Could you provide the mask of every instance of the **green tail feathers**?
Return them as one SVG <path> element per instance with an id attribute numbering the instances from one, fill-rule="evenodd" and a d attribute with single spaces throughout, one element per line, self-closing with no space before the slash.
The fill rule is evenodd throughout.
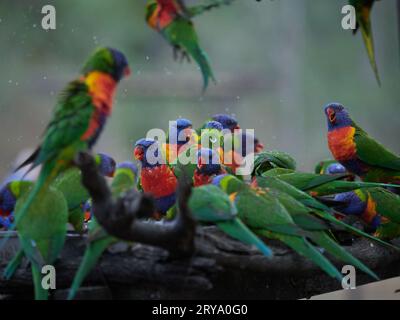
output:
<path id="1" fill-rule="evenodd" d="M 283 242 L 294 250 L 298 253 L 308 258 L 316 264 L 330 276 L 340 281 L 342 280 L 343 276 L 331 262 L 320 252 L 308 242 L 305 238 L 294 236 L 278 234 L 271 235 L 270 231 L 261 231 L 261 230 L 256 233 L 268 237 L 272 237 L 277 239 Z"/>
<path id="2" fill-rule="evenodd" d="M 24 256 L 25 256 L 24 251 L 21 249 L 20 249 L 13 258 L 8 264 L 5 269 L 3 273 L 3 278 L 6 280 L 10 280 L 13 276 L 20 265 Z"/>
<path id="3" fill-rule="evenodd" d="M 94 267 L 102 254 L 111 243 L 115 241 L 115 239 L 111 237 L 106 238 L 101 240 L 97 240 L 96 242 L 89 244 L 85 252 L 84 256 L 77 272 L 75 276 L 68 295 L 68 300 L 73 300 L 79 288 L 83 282 L 86 277 Z"/>
<path id="4" fill-rule="evenodd" d="M 213 72 L 210 65 L 209 60 L 206 53 L 198 46 L 193 46 L 195 47 L 188 47 L 187 50 L 188 50 L 190 54 L 199 66 L 203 79 L 203 93 L 207 88 L 209 83 L 209 79 L 211 78 L 215 84 L 216 81 Z"/>
<path id="5" fill-rule="evenodd" d="M 223 231 L 233 237 L 247 244 L 256 246 L 264 255 L 271 258 L 273 254 L 271 249 L 260 239 L 250 230 L 242 223 L 240 219 L 236 218 L 230 221 L 222 222 L 217 223 L 217 226 Z"/>
<path id="6" fill-rule="evenodd" d="M 329 253 L 337 259 L 354 266 L 361 270 L 375 279 L 379 281 L 379 277 L 372 271 L 360 261 L 349 253 L 343 248 L 324 232 L 316 232 L 312 238 L 313 241 L 319 246 L 325 249 Z"/>
<path id="7" fill-rule="evenodd" d="M 35 300 L 48 300 L 48 294 L 49 296 L 48 290 L 44 289 L 42 285 L 42 276 L 38 268 L 37 268 L 33 263 L 31 267 L 32 269 L 32 274 L 34 286 L 34 290 Z"/>
<path id="8" fill-rule="evenodd" d="M 361 31 L 364 42 L 366 48 L 370 63 L 375 75 L 377 81 L 379 86 L 381 85 L 380 77 L 379 76 L 378 69 L 376 61 L 375 54 L 374 44 L 372 32 L 370 22 L 368 22 L 368 26 L 366 28 L 362 27 L 361 26 Z"/>

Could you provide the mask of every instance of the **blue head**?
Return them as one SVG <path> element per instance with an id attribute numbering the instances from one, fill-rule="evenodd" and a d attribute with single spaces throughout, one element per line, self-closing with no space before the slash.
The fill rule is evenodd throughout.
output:
<path id="1" fill-rule="evenodd" d="M 325 114 L 327 118 L 328 130 L 331 131 L 337 129 L 343 128 L 344 127 L 353 126 L 354 124 L 347 111 L 341 104 L 337 103 L 331 103 L 324 107 Z"/>
<path id="2" fill-rule="evenodd" d="M 160 149 L 159 144 L 156 140 L 152 139 L 143 138 L 138 140 L 135 144 L 134 153 L 134 158 L 139 161 L 141 162 L 142 167 L 153 167 L 159 165 L 159 163 L 153 163 L 153 161 L 152 160 L 150 164 L 148 157 L 147 159 L 148 153 L 149 150 L 153 156 L 157 158 L 158 158 Z"/>
<path id="3" fill-rule="evenodd" d="M 326 173 L 331 175 L 338 174 L 343 174 L 347 173 L 347 171 L 345 167 L 339 163 L 331 163 L 326 169 Z"/>
<path id="4" fill-rule="evenodd" d="M 0 215 L 7 215 L 13 211 L 15 207 L 17 199 L 16 198 L 11 189 L 11 186 L 12 182 L 10 182 L 4 186 L 0 191 Z"/>
<path id="5" fill-rule="evenodd" d="M 233 117 L 229 115 L 225 114 L 217 114 L 212 117 L 212 120 L 219 122 L 223 127 L 223 129 L 228 129 L 232 131 L 233 133 L 234 129 L 238 129 L 240 128 L 236 119 Z"/>
<path id="6" fill-rule="evenodd" d="M 367 205 L 366 201 L 364 201 L 358 196 L 356 192 L 352 191 L 348 192 L 337 194 L 334 199 L 336 201 L 343 202 L 343 204 L 338 205 L 334 207 L 334 209 L 346 215 L 354 215 L 358 216 L 362 215 L 365 210 Z"/>
<path id="7" fill-rule="evenodd" d="M 100 173 L 104 176 L 111 177 L 113 177 L 115 172 L 116 167 L 116 163 L 114 159 L 108 155 L 104 153 L 98 153 L 96 156 L 96 162 L 97 162 Z"/>
<path id="8" fill-rule="evenodd" d="M 216 121 L 208 121 L 205 126 L 204 128 L 207 129 L 214 129 L 220 131 L 222 131 L 224 129 L 223 126 L 220 122 Z"/>
<path id="9" fill-rule="evenodd" d="M 130 71 L 127 60 L 123 53 L 117 50 L 112 48 L 108 48 L 111 53 L 113 60 L 114 63 L 112 76 L 116 81 L 120 81 L 124 76 L 128 76 L 130 73 Z"/>
<path id="10" fill-rule="evenodd" d="M 191 121 L 187 119 L 182 118 L 178 118 L 180 119 L 175 120 L 174 126 L 176 131 L 174 133 L 176 132 L 176 141 L 178 145 L 182 145 L 189 141 L 191 136 L 192 136 L 192 128 L 193 126 Z M 183 131 L 184 139 L 182 140 L 180 136 Z M 180 137 L 181 139 L 178 138 Z"/>
<path id="11" fill-rule="evenodd" d="M 222 168 L 220 162 L 220 158 L 218 154 L 218 153 L 211 149 L 206 148 L 202 148 L 198 151 L 197 155 L 198 157 L 198 161 L 197 168 L 198 166 L 197 172 L 204 175 L 217 175 L 221 173 Z"/>

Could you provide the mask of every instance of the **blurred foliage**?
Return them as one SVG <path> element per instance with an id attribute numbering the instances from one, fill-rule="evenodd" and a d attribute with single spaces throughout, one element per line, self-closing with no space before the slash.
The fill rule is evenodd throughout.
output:
<path id="1" fill-rule="evenodd" d="M 397 114 L 400 100 L 399 61 L 396 21 L 396 0 L 377 1 L 372 14 L 377 60 L 382 80 L 382 88 L 377 87 L 360 35 L 355 36 L 341 28 L 341 8 L 347 1 L 284 0 L 264 1 L 237 0 L 233 5 L 197 17 L 194 21 L 203 47 L 208 53 L 219 85 L 211 85 L 205 96 L 201 97 L 201 75 L 194 64 L 173 62 L 172 51 L 165 41 L 144 23 L 144 0 L 85 0 L 27 1 L 1 0 L 0 5 L 0 38 L 1 54 L 0 97 L 1 139 L 0 176 L 5 174 L 20 149 L 35 147 L 48 120 L 58 93 L 66 83 L 77 76 L 84 60 L 95 47 L 107 45 L 115 47 L 126 53 L 133 71 L 132 77 L 120 84 L 113 115 L 95 149 L 110 152 L 119 160 L 132 159 L 132 143 L 146 134 L 149 128 L 168 128 L 168 121 L 181 116 L 189 118 L 198 126 L 211 114 L 225 112 L 237 115 L 242 127 L 254 129 L 267 148 L 283 150 L 293 155 L 300 169 L 312 170 L 317 161 L 330 156 L 326 143 L 326 129 L 322 106 L 328 102 L 339 101 L 348 107 L 354 119 L 372 135 L 394 151 L 400 153 L 398 141 L 400 118 Z M 46 4 L 53 4 L 57 11 L 57 30 L 45 32 L 41 27 L 41 7 Z"/>

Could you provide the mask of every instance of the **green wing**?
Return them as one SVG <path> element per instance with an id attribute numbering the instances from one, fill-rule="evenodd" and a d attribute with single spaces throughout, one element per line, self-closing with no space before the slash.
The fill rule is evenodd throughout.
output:
<path id="1" fill-rule="evenodd" d="M 400 196 L 382 188 L 369 188 L 360 191 L 369 194 L 376 206 L 376 211 L 381 215 L 387 218 L 391 221 L 395 223 L 400 224 Z"/>
<path id="2" fill-rule="evenodd" d="M 361 129 L 357 128 L 354 138 L 357 150 L 357 155 L 361 160 L 370 165 L 376 166 L 397 171 L 400 171 L 400 158 L 388 150 L 382 145 L 370 137 Z"/>
<path id="3" fill-rule="evenodd" d="M 173 46 L 177 46 L 183 49 L 194 59 L 200 68 L 201 72 L 203 76 L 203 91 L 207 88 L 210 78 L 215 82 L 215 78 L 212 71 L 208 58 L 206 54 L 199 45 L 199 40 L 192 22 L 190 20 L 183 17 L 178 17 L 168 26 L 161 32 L 166 38 Z"/>
<path id="4" fill-rule="evenodd" d="M 38 156 L 34 162 L 35 166 L 52 159 L 58 155 L 67 147 L 78 142 L 89 127 L 91 117 L 95 109 L 91 97 L 88 92 L 88 87 L 81 81 L 77 80 L 70 83 L 65 91 L 61 94 L 52 119 L 47 128 L 44 137 Z"/>

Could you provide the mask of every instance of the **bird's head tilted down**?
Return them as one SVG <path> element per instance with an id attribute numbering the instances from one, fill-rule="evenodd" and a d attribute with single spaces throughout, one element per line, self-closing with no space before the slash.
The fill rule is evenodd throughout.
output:
<path id="1" fill-rule="evenodd" d="M 354 124 L 349 114 L 345 108 L 341 104 L 337 103 L 331 103 L 324 107 L 325 114 L 327 118 L 328 130 L 330 131 L 341 128 L 351 126 Z"/>

